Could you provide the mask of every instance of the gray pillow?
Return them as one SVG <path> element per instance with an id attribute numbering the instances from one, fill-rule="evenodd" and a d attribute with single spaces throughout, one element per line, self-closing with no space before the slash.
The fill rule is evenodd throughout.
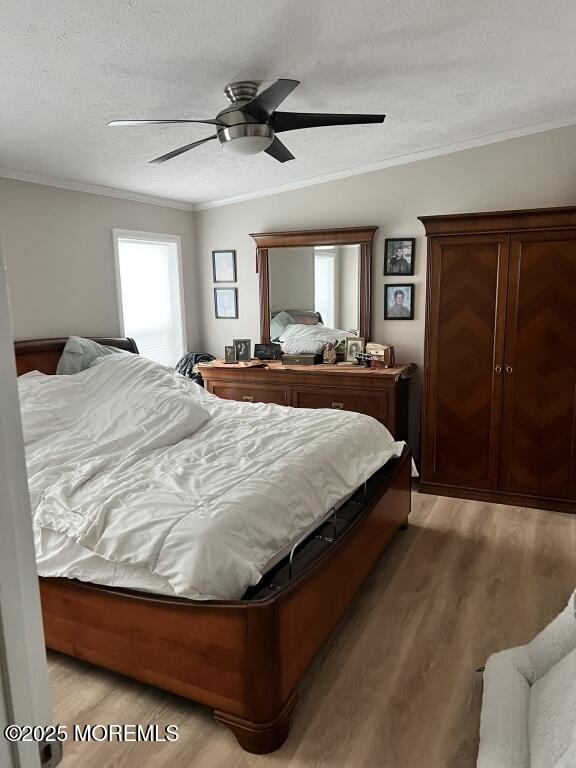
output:
<path id="1" fill-rule="evenodd" d="M 273 341 L 278 339 L 285 331 L 287 326 L 294 323 L 294 320 L 290 314 L 282 310 L 275 315 L 271 320 L 270 325 L 270 339 Z"/>
<path id="2" fill-rule="evenodd" d="M 102 345 L 92 340 L 75 336 L 70 336 L 66 344 L 57 366 L 56 374 L 61 375 L 75 374 L 88 368 L 93 361 L 99 357 L 115 353 L 120 353 L 124 351 L 114 347 Z"/>

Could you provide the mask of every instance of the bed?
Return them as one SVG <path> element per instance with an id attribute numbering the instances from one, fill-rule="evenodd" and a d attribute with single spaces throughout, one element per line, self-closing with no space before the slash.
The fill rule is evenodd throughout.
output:
<path id="1" fill-rule="evenodd" d="M 270 326 L 270 337 L 272 342 L 280 344 L 282 351 L 289 354 L 322 354 L 328 342 L 335 347 L 339 359 L 344 359 L 346 348 L 346 339 L 351 336 L 358 336 L 358 332 L 355 328 L 347 330 L 328 327 L 323 324 L 321 314 L 313 310 L 286 309 L 271 313 Z"/>
<path id="2" fill-rule="evenodd" d="M 46 642 L 48 647 L 203 703 L 215 710 L 216 719 L 230 728 L 244 749 L 258 754 L 273 751 L 285 741 L 299 681 L 390 539 L 407 519 L 410 509 L 410 454 L 406 448 L 398 458 L 390 460 L 358 489 L 333 505 L 339 510 L 321 518 L 315 530 L 306 529 L 284 554 L 232 599 L 210 599 L 209 589 L 197 599 L 179 595 L 173 596 L 64 578 L 40 578 Z M 66 339 L 15 342 L 18 375 L 36 370 L 53 375 Z M 131 339 L 97 339 L 101 342 L 136 354 L 136 346 Z M 262 406 L 242 405 L 255 415 Z"/>

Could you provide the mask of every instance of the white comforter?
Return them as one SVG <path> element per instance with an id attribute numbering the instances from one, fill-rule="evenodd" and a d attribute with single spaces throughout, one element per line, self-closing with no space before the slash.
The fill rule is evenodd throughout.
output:
<path id="1" fill-rule="evenodd" d="M 245 404 L 219 399 L 169 369 L 135 355 L 111 355 L 98 359 L 89 370 L 70 376 L 39 376 L 19 380 L 34 526 L 64 534 L 88 550 L 115 563 L 139 566 L 169 584 L 175 594 L 196 599 L 231 599 L 241 597 L 247 587 L 258 582 L 265 564 L 389 459 L 400 454 L 404 445 L 393 441 L 389 432 L 372 417 L 346 412 L 296 409 L 264 404 Z"/>

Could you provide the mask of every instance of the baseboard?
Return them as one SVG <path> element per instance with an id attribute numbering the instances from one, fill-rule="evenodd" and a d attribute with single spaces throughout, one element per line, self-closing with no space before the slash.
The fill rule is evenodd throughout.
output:
<path id="1" fill-rule="evenodd" d="M 542 496 L 524 495 L 500 491 L 493 491 L 440 484 L 433 483 L 421 480 L 418 487 L 420 493 L 430 494 L 511 505 L 515 506 L 535 508 L 566 513 L 576 514 L 576 500 L 562 499 L 556 499 Z"/>

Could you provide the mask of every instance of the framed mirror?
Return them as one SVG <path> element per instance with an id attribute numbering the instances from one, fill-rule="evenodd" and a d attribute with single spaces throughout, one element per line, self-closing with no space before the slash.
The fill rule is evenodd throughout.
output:
<path id="1" fill-rule="evenodd" d="M 378 227 L 368 227 L 259 233 L 250 234 L 256 244 L 256 262 L 259 281 L 261 343 L 267 343 L 278 338 L 282 319 L 288 314 L 291 323 L 311 325 L 320 323 L 329 328 L 340 329 L 350 335 L 358 335 L 366 341 L 370 340 L 370 280 L 373 239 Z"/>

